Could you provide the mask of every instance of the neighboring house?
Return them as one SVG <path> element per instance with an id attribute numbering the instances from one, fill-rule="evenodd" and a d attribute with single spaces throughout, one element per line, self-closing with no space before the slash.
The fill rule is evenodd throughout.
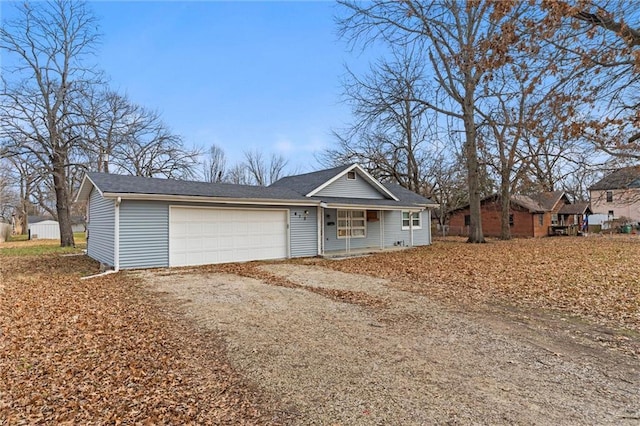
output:
<path id="1" fill-rule="evenodd" d="M 578 203 L 572 204 L 564 192 L 560 191 L 552 191 L 527 196 L 521 195 L 511 195 L 510 212 L 509 216 L 511 235 L 515 237 L 539 237 L 558 234 L 576 234 L 580 231 L 583 224 L 584 217 L 591 214 L 588 203 Z M 492 195 L 481 200 L 482 229 L 485 236 L 499 237 L 501 232 L 501 199 L 499 195 Z M 449 223 L 449 235 L 468 235 L 470 218 L 469 204 L 451 212 Z"/>
<path id="2" fill-rule="evenodd" d="M 117 269 L 181 266 L 257 260 L 313 256 L 364 249 L 383 249 L 395 246 L 415 246 L 431 244 L 429 208 L 436 206 L 431 201 L 397 185 L 380 183 L 360 166 L 356 164 L 284 178 L 267 187 L 216 183 L 194 182 L 94 173 L 86 174 L 79 191 L 78 200 L 87 202 L 88 256 Z"/>
<path id="3" fill-rule="evenodd" d="M 606 216 L 610 220 L 623 218 L 627 218 L 630 222 L 640 222 L 640 166 L 633 166 L 620 169 L 606 176 L 589 188 L 589 192 L 591 204 L 591 210 L 600 216 Z"/>

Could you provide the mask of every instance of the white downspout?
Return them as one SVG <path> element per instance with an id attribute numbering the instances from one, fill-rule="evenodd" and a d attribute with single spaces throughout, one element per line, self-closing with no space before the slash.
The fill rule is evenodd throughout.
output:
<path id="1" fill-rule="evenodd" d="M 120 205 L 122 200 L 121 197 L 117 197 L 115 204 L 114 232 L 114 271 L 118 273 L 120 265 L 119 256 L 119 249 L 120 221 Z"/>
<path id="2" fill-rule="evenodd" d="M 428 225 L 427 233 L 428 237 L 428 245 L 431 245 L 432 243 L 431 224 L 431 211 L 432 210 L 428 209 L 423 210 L 425 211 L 427 216 L 427 220 L 426 222 Z M 423 225 L 424 227 L 424 222 Z"/>

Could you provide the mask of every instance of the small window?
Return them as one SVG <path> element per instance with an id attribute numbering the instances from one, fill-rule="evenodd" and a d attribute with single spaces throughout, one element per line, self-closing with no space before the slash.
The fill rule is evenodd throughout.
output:
<path id="1" fill-rule="evenodd" d="M 410 224 L 412 220 L 412 225 L 413 229 L 421 229 L 421 212 L 414 212 L 412 216 L 410 216 L 410 212 L 406 211 L 402 211 L 402 229 L 407 230 L 411 228 Z"/>
<path id="2" fill-rule="evenodd" d="M 609 210 L 608 212 L 608 216 L 612 218 L 614 217 L 614 212 L 613 210 Z"/>
<path id="3" fill-rule="evenodd" d="M 470 226 L 470 215 L 465 215 L 464 218 L 464 225 L 466 226 Z"/>
<path id="4" fill-rule="evenodd" d="M 513 214 L 509 214 L 509 224 L 510 226 L 514 226 L 514 216 Z"/>
<path id="5" fill-rule="evenodd" d="M 552 214 L 551 217 L 551 225 L 558 225 L 558 214 Z"/>
<path id="6" fill-rule="evenodd" d="M 613 192 L 611 191 L 607 191 L 606 194 L 606 202 L 610 203 L 613 202 Z"/>
<path id="7" fill-rule="evenodd" d="M 544 214 L 538 214 L 538 220 L 539 226 L 543 226 L 544 222 Z"/>
<path id="8" fill-rule="evenodd" d="M 356 180 L 356 172 L 354 171 L 351 171 L 347 172 L 347 180 Z"/>

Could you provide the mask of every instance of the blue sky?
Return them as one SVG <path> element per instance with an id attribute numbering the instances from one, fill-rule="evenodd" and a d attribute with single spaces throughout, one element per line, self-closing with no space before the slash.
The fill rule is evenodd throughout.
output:
<path id="1" fill-rule="evenodd" d="M 97 59 L 98 66 L 106 72 L 112 88 L 127 95 L 134 102 L 160 112 L 166 124 L 190 145 L 205 147 L 215 144 L 223 148 L 230 164 L 242 160 L 244 150 L 259 149 L 266 154 L 279 153 L 289 160 L 289 167 L 298 171 L 310 171 L 318 168 L 315 154 L 335 142 L 330 130 L 343 127 L 350 119 L 350 110 L 341 101 L 341 80 L 346 63 L 353 69 L 367 69 L 372 53 L 351 52 L 346 43 L 338 38 L 334 21 L 338 6 L 331 1 L 229 1 L 93 1 L 88 3 L 98 20 L 102 37 Z M 4 20 L 12 17 L 12 4 L 0 0 Z"/>
<path id="2" fill-rule="evenodd" d="M 282 154 L 291 161 L 289 165 L 302 171 L 314 170 L 317 166 L 314 154 L 333 143 L 331 129 L 342 127 L 349 119 L 349 110 L 340 100 L 340 79 L 344 72 L 343 64 L 354 66 L 367 63 L 365 57 L 349 52 L 347 44 L 338 39 L 333 19 L 337 5 L 332 2 L 176 2 L 145 2 L 95 2 L 89 3 L 100 22 L 103 38 L 98 62 L 111 78 L 111 85 L 138 103 L 160 111 L 166 123 L 189 143 L 204 147 L 216 144 L 224 149 L 230 162 L 241 161 L 243 150 L 255 149 Z"/>

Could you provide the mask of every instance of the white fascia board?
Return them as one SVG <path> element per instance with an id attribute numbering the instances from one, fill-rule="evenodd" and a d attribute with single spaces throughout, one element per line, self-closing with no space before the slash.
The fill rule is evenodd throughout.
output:
<path id="1" fill-rule="evenodd" d="M 85 175 L 74 201 L 76 202 L 89 200 L 88 199 L 91 192 L 92 188 L 95 188 L 103 197 L 104 195 L 102 192 L 89 177 L 86 173 Z"/>
<path id="2" fill-rule="evenodd" d="M 330 203 L 326 203 L 325 208 L 347 210 L 373 210 L 396 211 L 406 211 L 419 212 L 425 210 L 425 206 L 399 206 L 377 205 L 364 205 L 350 204 Z"/>
<path id="3" fill-rule="evenodd" d="M 164 201 L 177 201 L 203 203 L 211 203 L 251 205 L 268 205 L 289 206 L 293 205 L 298 206 L 316 206 L 320 205 L 320 201 L 316 200 L 295 200 L 273 199 L 260 199 L 238 198 L 208 197 L 199 196 L 179 195 L 148 194 L 128 193 L 108 193 L 106 192 L 102 194 L 104 198 L 116 198 L 120 197 L 124 200 Z"/>
<path id="4" fill-rule="evenodd" d="M 305 195 L 308 197 L 314 196 L 320 191 L 328 186 L 349 172 L 356 169 L 368 180 L 370 184 L 374 185 L 379 191 L 387 195 L 397 202 L 399 199 L 358 164 L 353 164 L 353 165 L 344 170 L 307 194 Z"/>

